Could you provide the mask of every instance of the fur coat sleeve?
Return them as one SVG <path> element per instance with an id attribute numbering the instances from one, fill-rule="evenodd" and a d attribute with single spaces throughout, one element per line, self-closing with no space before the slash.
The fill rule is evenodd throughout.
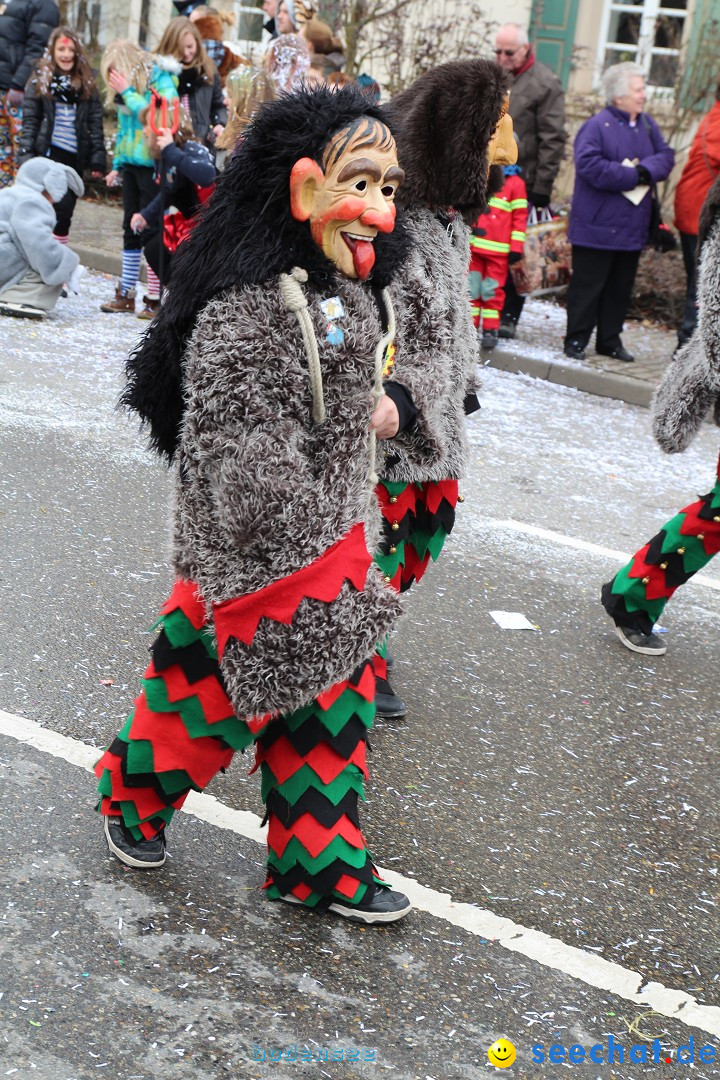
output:
<path id="1" fill-rule="evenodd" d="M 703 246 L 699 272 L 698 302 L 699 306 L 698 323 L 692 338 L 680 349 L 675 358 L 668 366 L 656 392 L 653 404 L 653 429 L 656 440 L 666 453 L 682 452 L 690 444 L 720 393 L 720 220 L 714 226 Z"/>
<path id="2" fill-rule="evenodd" d="M 217 622 L 238 601 L 251 597 L 263 613 L 251 635 L 232 631 L 221 654 L 221 669 L 235 710 L 242 718 L 295 710 L 339 680 L 350 675 L 390 629 L 398 613 L 398 598 L 369 559 L 379 538 L 379 508 L 368 483 L 368 432 L 375 347 L 381 332 L 378 312 L 370 291 L 355 282 L 339 288 L 345 309 L 343 342 L 334 345 L 326 340 L 327 320 L 308 288 L 309 307 L 319 345 L 326 419 L 315 424 L 305 349 L 297 317 L 285 309 L 276 285 L 233 290 L 211 301 L 202 311 L 185 355 L 186 409 L 181 437 L 174 561 L 180 576 L 196 581 Z M 352 549 L 367 568 L 358 578 L 342 565 L 340 575 L 320 600 L 306 590 L 307 571 L 330 553 Z M 283 604 L 295 598 L 281 619 L 262 601 L 271 586 L 279 587 Z M 332 575 L 323 575 L 323 590 Z"/>
<path id="3" fill-rule="evenodd" d="M 387 450 L 398 462 L 382 470 L 383 478 L 393 481 L 422 481 L 460 478 L 464 473 L 467 451 L 464 402 L 466 394 L 477 389 L 477 338 L 472 322 L 466 282 L 469 257 L 469 241 L 466 227 L 459 219 L 452 225 L 452 237 L 431 211 L 415 210 L 408 213 L 408 225 L 415 243 L 405 265 L 391 289 L 397 312 L 396 360 L 390 377 L 407 387 L 419 412 L 416 424 L 387 443 Z"/>

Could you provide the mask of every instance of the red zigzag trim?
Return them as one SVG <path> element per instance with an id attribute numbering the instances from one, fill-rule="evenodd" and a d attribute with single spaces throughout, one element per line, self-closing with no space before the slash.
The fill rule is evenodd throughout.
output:
<path id="1" fill-rule="evenodd" d="M 222 658 L 229 638 L 233 637 L 250 646 L 262 616 L 289 626 L 302 599 L 310 598 L 329 603 L 337 598 L 345 581 L 349 581 L 359 593 L 364 589 L 367 573 L 372 560 L 366 546 L 363 522 L 358 522 L 350 531 L 310 565 L 255 592 L 213 606 L 219 658 Z"/>

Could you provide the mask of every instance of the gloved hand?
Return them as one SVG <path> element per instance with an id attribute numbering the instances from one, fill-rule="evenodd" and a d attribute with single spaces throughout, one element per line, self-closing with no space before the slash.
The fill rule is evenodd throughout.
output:
<path id="1" fill-rule="evenodd" d="M 24 99 L 24 92 L 22 89 L 10 88 L 7 92 L 6 100 L 8 105 L 14 108 L 18 108 L 22 107 Z"/>
<path id="2" fill-rule="evenodd" d="M 651 186 L 653 182 L 650 174 L 647 168 L 640 164 L 635 167 L 638 178 L 638 184 Z"/>
<path id="3" fill-rule="evenodd" d="M 85 267 L 80 264 L 79 263 L 68 279 L 67 286 L 70 291 L 75 294 L 79 294 L 79 284 L 81 279 L 85 272 Z"/>
<path id="4" fill-rule="evenodd" d="M 528 201 L 537 208 L 541 209 L 547 207 L 550 202 L 550 195 L 532 191 L 528 192 Z"/>
<path id="5" fill-rule="evenodd" d="M 509 252 L 509 265 L 514 265 L 523 259 L 524 255 L 522 252 Z"/>

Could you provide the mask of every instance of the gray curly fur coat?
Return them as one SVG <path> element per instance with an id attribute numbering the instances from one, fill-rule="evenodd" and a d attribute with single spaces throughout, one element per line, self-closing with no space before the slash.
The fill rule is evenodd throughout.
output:
<path id="1" fill-rule="evenodd" d="M 395 482 L 458 479 L 464 475 L 467 447 L 464 401 L 466 393 L 477 388 L 477 336 L 472 322 L 466 284 L 469 253 L 469 231 L 460 218 L 456 219 L 448 231 L 431 210 L 416 208 L 406 213 L 406 224 L 413 238 L 413 248 L 400 275 L 390 288 L 397 315 L 396 359 L 390 378 L 407 387 L 419 412 L 417 423 L 385 445 L 391 463 L 382 469 L 382 478 Z"/>
<path id="2" fill-rule="evenodd" d="M 494 61 L 478 60 L 451 61 L 425 73 L 386 106 L 397 140 L 399 160 L 407 176 L 398 193 L 398 202 L 406 211 L 406 223 L 413 240 L 413 250 L 390 289 L 398 310 L 397 358 L 390 378 L 407 387 L 420 414 L 412 429 L 395 437 L 385 449 L 399 459 L 383 471 L 383 480 L 407 482 L 461 478 L 465 472 L 467 449 L 465 397 L 479 388 L 477 373 L 478 341 L 472 321 L 467 288 L 467 276 L 470 254 L 469 231 L 463 221 L 474 221 L 485 204 L 488 190 L 488 145 L 499 120 L 507 93 L 508 76 Z M 448 230 L 436 215 L 452 209 L 459 211 Z"/>
<path id="3" fill-rule="evenodd" d="M 685 450 L 697 433 L 710 410 L 714 407 L 717 422 L 720 393 L 720 219 L 712 228 L 702 248 L 699 270 L 698 300 L 699 308 L 697 327 L 692 337 L 679 351 L 668 367 L 657 389 L 653 403 L 653 429 L 656 440 L 666 453 L 676 453 Z"/>
<path id="4" fill-rule="evenodd" d="M 303 286 L 318 343 L 327 416 L 323 424 L 315 424 L 305 349 L 297 316 L 284 308 L 277 280 L 262 287 L 235 288 L 210 301 L 200 314 L 185 354 L 185 388 L 187 400 L 178 461 L 174 565 L 179 576 L 196 581 L 206 601 L 213 604 L 245 595 L 308 566 L 359 522 L 364 522 L 368 551 L 375 551 L 380 535 L 380 512 L 369 482 L 369 426 L 375 350 L 382 333 L 378 308 L 369 289 L 356 281 L 340 280 L 337 290 L 345 309 L 343 343 L 334 346 L 326 340 L 327 320 L 318 306 L 324 297 L 307 285 Z M 333 683 L 349 676 L 391 628 L 399 612 L 399 598 L 372 563 L 361 594 L 346 582 L 333 603 L 303 599 L 290 626 L 262 618 L 251 646 L 232 638 L 220 664 L 233 706 L 240 717 L 297 709 Z"/>

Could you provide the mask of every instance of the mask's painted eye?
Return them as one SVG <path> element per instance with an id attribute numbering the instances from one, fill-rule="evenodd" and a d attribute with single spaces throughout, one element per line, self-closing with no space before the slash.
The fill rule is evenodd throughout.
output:
<path id="1" fill-rule="evenodd" d="M 356 182 L 354 186 L 355 190 L 359 192 L 364 193 L 367 189 L 367 182 L 364 178 Z"/>
<path id="2" fill-rule="evenodd" d="M 395 186 L 390 184 L 385 184 L 381 189 L 382 195 L 386 198 L 390 198 L 394 197 L 396 190 Z"/>

